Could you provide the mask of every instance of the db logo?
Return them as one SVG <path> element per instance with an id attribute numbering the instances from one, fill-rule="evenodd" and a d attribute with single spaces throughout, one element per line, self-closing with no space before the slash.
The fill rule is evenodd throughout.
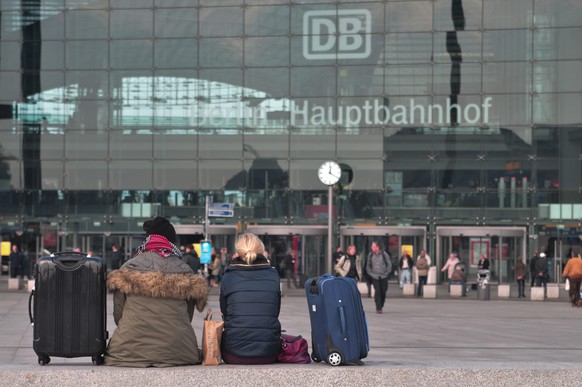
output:
<path id="1" fill-rule="evenodd" d="M 303 18 L 303 54 L 306 59 L 356 59 L 367 58 L 371 52 L 371 12 L 363 8 L 354 10 L 324 11 L 307 11 Z"/>

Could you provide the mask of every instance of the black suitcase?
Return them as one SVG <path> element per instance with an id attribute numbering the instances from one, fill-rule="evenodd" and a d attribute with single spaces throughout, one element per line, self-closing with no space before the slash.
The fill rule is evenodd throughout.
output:
<path id="1" fill-rule="evenodd" d="M 29 298 L 29 315 L 33 330 L 33 348 L 38 357 L 39 364 L 44 365 L 50 363 L 50 356 L 69 358 L 91 356 L 94 364 L 102 365 L 108 334 L 106 327 L 106 267 L 101 257 L 89 257 L 84 254 L 71 252 L 65 252 L 42 257 L 36 262 L 35 279 L 35 286 Z"/>

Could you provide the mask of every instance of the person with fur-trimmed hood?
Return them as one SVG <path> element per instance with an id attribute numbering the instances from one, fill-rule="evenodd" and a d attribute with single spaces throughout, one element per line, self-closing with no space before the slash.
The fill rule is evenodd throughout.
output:
<path id="1" fill-rule="evenodd" d="M 105 355 L 105 364 L 112 366 L 141 367 L 167 367 L 200 364 L 201 358 L 194 330 L 191 324 L 195 307 L 201 312 L 207 304 L 208 290 L 205 278 L 193 273 L 188 264 L 182 261 L 180 249 L 174 245 L 176 238 L 175 229 L 168 220 L 162 217 L 156 217 L 143 223 L 143 228 L 146 233 L 146 239 L 130 259 L 118 270 L 112 271 L 108 276 L 107 285 L 109 290 L 113 291 L 114 319 L 117 326 L 109 343 Z"/>

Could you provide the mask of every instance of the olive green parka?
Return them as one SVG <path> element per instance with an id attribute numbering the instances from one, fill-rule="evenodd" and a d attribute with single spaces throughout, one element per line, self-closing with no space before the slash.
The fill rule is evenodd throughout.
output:
<path id="1" fill-rule="evenodd" d="M 143 252 L 125 263 L 121 268 L 110 273 L 107 281 L 108 289 L 114 292 L 114 319 L 117 326 L 109 343 L 105 356 L 105 364 L 113 366 L 140 367 L 166 367 L 198 364 L 202 361 L 196 337 L 191 323 L 195 307 L 201 312 L 207 304 L 208 292 L 207 282 L 203 277 L 194 274 L 188 265 L 175 255 L 164 258 L 153 252 Z"/>

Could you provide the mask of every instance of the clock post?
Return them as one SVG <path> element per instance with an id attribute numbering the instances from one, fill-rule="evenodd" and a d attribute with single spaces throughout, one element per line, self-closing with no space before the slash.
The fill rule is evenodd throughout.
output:
<path id="1" fill-rule="evenodd" d="M 333 225 L 332 220 L 333 194 L 333 190 L 332 185 L 328 185 L 328 254 L 327 273 L 333 274 L 332 269 L 333 271 L 333 251 L 332 253 L 333 247 Z"/>
<path id="2" fill-rule="evenodd" d="M 327 272 L 331 274 L 332 270 L 333 230 L 332 216 L 333 202 L 333 185 L 337 183 L 340 180 L 342 171 L 340 165 L 333 161 L 326 161 L 318 168 L 318 177 L 322 183 L 328 186 L 328 243 L 327 266 Z"/>

